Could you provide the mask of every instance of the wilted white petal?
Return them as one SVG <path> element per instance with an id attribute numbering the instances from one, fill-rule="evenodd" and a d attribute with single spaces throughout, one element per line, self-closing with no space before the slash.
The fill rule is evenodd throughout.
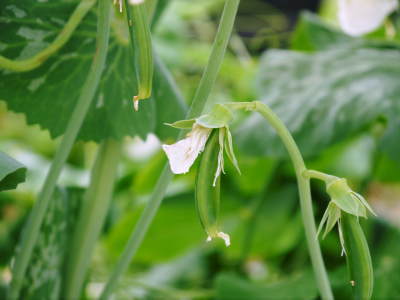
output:
<path id="1" fill-rule="evenodd" d="M 209 242 L 213 239 L 211 238 L 217 237 L 223 239 L 226 246 L 227 247 L 231 246 L 230 245 L 230 236 L 227 234 L 223 232 L 217 232 L 215 236 L 211 237 L 212 236 L 208 236 L 206 241 Z"/>
<path id="2" fill-rule="evenodd" d="M 338 14 L 341 27 L 347 33 L 354 36 L 361 35 L 373 31 L 381 25 L 387 15 L 394 11 L 398 5 L 398 0 L 339 0 L 339 9 Z"/>
<path id="3" fill-rule="evenodd" d="M 205 145 L 210 134 L 213 129 L 206 128 L 199 125 L 195 123 L 186 138 L 181 140 L 174 144 L 170 145 L 163 145 L 162 147 L 166 154 L 169 160 L 171 171 L 176 174 L 180 174 L 187 173 L 197 157 L 204 149 Z"/>

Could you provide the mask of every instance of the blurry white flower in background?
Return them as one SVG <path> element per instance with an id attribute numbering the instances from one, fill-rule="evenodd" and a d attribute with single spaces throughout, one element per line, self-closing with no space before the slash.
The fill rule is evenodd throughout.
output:
<path id="1" fill-rule="evenodd" d="M 143 161 L 152 157 L 156 152 L 160 150 L 161 146 L 161 142 L 155 134 L 152 133 L 147 135 L 146 140 L 143 140 L 138 137 L 132 138 L 134 139 L 129 138 L 125 144 L 126 153 L 130 159 Z"/>
<path id="2" fill-rule="evenodd" d="M 338 15 L 341 28 L 349 35 L 358 36 L 368 33 L 378 28 L 382 23 L 386 17 L 388 15 L 394 11 L 398 6 L 398 0 L 339 0 L 339 6 Z"/>

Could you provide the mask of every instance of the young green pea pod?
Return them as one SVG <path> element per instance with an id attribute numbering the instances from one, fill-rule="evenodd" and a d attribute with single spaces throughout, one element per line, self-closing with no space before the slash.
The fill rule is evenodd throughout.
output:
<path id="1" fill-rule="evenodd" d="M 345 247 L 346 257 L 350 278 L 350 283 L 352 286 L 354 296 L 356 300 L 368 300 L 372 298 L 373 284 L 373 270 L 371 258 L 367 242 L 358 219 L 356 216 L 342 212 L 342 216 L 340 224 Z"/>
<path id="2" fill-rule="evenodd" d="M 153 54 L 150 27 L 147 15 L 146 6 L 143 0 L 124 0 L 127 8 L 127 13 L 128 25 L 130 29 L 131 40 L 135 47 L 135 57 L 136 73 L 138 84 L 138 94 L 133 97 L 134 105 L 134 109 L 137 111 L 139 107 L 139 100 L 146 99 L 151 96 L 153 77 L 154 66 L 153 65 Z"/>
<path id="3" fill-rule="evenodd" d="M 197 211 L 202 225 L 208 236 L 207 242 L 216 237 L 222 238 L 227 246 L 231 245 L 229 235 L 219 231 L 219 225 L 218 220 L 220 201 L 220 177 L 218 177 L 214 185 L 216 169 L 218 166 L 218 158 L 220 150 L 219 141 L 219 134 L 218 130 L 213 130 L 206 144 L 199 166 L 196 179 L 195 198 Z"/>

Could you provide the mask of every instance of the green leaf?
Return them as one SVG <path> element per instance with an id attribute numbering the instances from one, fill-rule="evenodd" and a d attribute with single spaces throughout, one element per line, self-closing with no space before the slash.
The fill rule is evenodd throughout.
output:
<path id="1" fill-rule="evenodd" d="M 16 188 L 19 183 L 25 181 L 26 167 L 17 161 L 0 151 L 0 191 L 12 189 Z"/>
<path id="2" fill-rule="evenodd" d="M 303 12 L 297 24 L 291 40 L 291 49 L 295 50 L 308 51 L 325 50 L 340 46 L 346 45 L 349 43 L 353 43 L 357 41 L 361 41 L 361 39 L 348 36 L 334 27 L 326 23 L 316 15 L 309 12 Z"/>
<path id="3" fill-rule="evenodd" d="M 269 105 L 279 116 L 290 130 L 304 155 L 312 155 L 331 145 L 357 133 L 380 117 L 385 116 L 390 124 L 398 118 L 400 110 L 400 87 L 396 79 L 400 76 L 400 61 L 397 56 L 399 52 L 395 50 L 353 47 L 348 47 L 307 54 L 282 50 L 268 51 L 262 58 L 257 79 L 258 92 L 259 98 Z M 286 152 L 271 127 L 259 115 L 252 115 L 237 132 L 237 142 L 247 153 L 259 155 L 264 154 L 287 157 Z"/>
<path id="4" fill-rule="evenodd" d="M 317 295 L 317 289 L 315 285 L 313 276 L 311 272 L 304 273 L 294 276 L 275 283 L 266 284 L 252 283 L 245 280 L 235 275 L 227 273 L 223 273 L 218 276 L 215 283 L 216 291 L 216 300 L 244 299 L 248 300 L 287 299 L 314 299 Z"/>
<path id="5" fill-rule="evenodd" d="M 379 235 L 380 240 L 378 244 L 380 248 L 371 247 L 371 254 L 374 264 L 374 286 L 373 299 L 398 299 L 400 296 L 400 274 L 398 271 L 400 267 L 399 250 L 400 252 L 400 232 L 398 228 L 391 227 L 387 224 L 380 224 L 379 230 L 382 232 Z"/>
<path id="6" fill-rule="evenodd" d="M 137 94 L 137 86 L 132 57 L 128 42 L 128 34 L 124 25 L 124 18 L 116 12 L 113 21 L 107 63 L 97 92 L 79 135 L 79 139 L 99 141 L 106 138 L 118 138 L 138 135 L 144 138 L 149 132 L 156 132 L 162 139 L 176 135 L 175 131 L 160 125 L 183 117 L 185 107 L 179 94 L 165 68 L 158 59 L 155 63 L 153 98 L 142 102 L 140 112 L 134 112 L 132 105 L 132 97 Z M 32 71 L 21 73 L 16 73 L 5 70 L 0 70 L 0 99 L 6 100 L 9 110 L 25 113 L 28 124 L 37 124 L 49 130 L 53 138 L 62 135 L 70 119 L 95 52 L 96 14 L 94 8 L 84 19 L 65 46 L 38 68 Z M 3 32 L 0 45 L 1 54 L 9 58 L 18 59 L 30 57 L 47 46 L 53 41 L 76 6 L 78 1 L 59 0 L 50 2 L 40 2 L 7 0 L 0 3 L 0 25 Z"/>
<path id="7" fill-rule="evenodd" d="M 170 198 L 166 198 L 163 203 L 143 242 L 143 244 L 138 251 L 136 262 L 145 263 L 161 262 L 178 256 L 201 243 L 204 244 L 207 237 L 202 228 L 197 215 L 195 207 L 194 199 L 192 194 L 183 194 L 178 196 Z M 142 211 L 142 206 L 126 212 L 113 227 L 105 240 L 105 249 L 112 259 L 118 258 Z"/>
<path id="8" fill-rule="evenodd" d="M 21 299 L 59 299 L 61 291 L 64 263 L 66 262 L 67 248 L 72 230 L 73 225 L 76 220 L 79 204 L 81 201 L 82 189 L 59 189 L 55 191 L 41 229 L 26 275 L 22 288 Z"/>
<path id="9" fill-rule="evenodd" d="M 281 256 L 293 249 L 301 240 L 303 235 L 300 214 L 295 208 L 297 203 L 296 192 L 296 187 L 292 185 L 280 186 L 278 192 L 270 189 L 266 195 L 262 195 L 263 199 L 262 205 L 258 206 L 254 206 L 254 202 L 249 202 L 248 206 L 240 210 L 236 209 L 232 211 L 232 218 L 239 222 L 232 230 L 226 229 L 231 236 L 231 246 L 224 251 L 230 260 L 240 259 L 243 254 L 243 248 L 247 247 L 247 257 L 264 257 L 271 260 L 276 257 Z M 231 199 L 223 199 L 225 203 Z M 249 225 L 253 227 L 249 231 Z M 251 201 L 256 201 L 259 199 L 254 199 Z M 221 212 L 225 211 L 221 208 Z"/>
<path id="10" fill-rule="evenodd" d="M 395 121 L 390 123 L 381 140 L 381 142 L 379 146 L 380 150 L 386 154 L 390 159 L 396 161 L 398 164 L 400 161 L 400 156 L 398 155 L 400 152 L 400 118 Z"/>
<path id="11" fill-rule="evenodd" d="M 291 43 L 291 49 L 296 50 L 312 52 L 333 49 L 340 47 L 349 47 L 349 45 L 361 47 L 391 48 L 398 49 L 400 45 L 395 41 L 389 41 L 383 36 L 369 35 L 366 37 L 354 37 L 347 35 L 332 25 L 323 20 L 318 16 L 309 12 L 303 12 L 292 36 Z"/>

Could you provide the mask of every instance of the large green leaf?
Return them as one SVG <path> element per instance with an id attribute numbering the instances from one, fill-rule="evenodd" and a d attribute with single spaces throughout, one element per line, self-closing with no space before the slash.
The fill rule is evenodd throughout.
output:
<path id="1" fill-rule="evenodd" d="M 16 188 L 17 185 L 25 180 L 26 167 L 17 161 L 0 151 L 0 191 L 12 189 Z"/>
<path id="2" fill-rule="evenodd" d="M 400 75 L 400 68 L 399 51 L 391 49 L 353 46 L 349 46 L 308 54 L 290 51 L 273 50 L 267 52 L 262 58 L 257 79 L 257 87 L 259 98 L 270 106 L 279 116 L 288 127 L 300 147 L 303 154 L 311 155 L 332 144 L 352 135 L 366 127 L 380 116 L 385 116 L 390 124 L 397 120 L 400 110 L 400 86 L 397 79 Z M 286 155 L 281 143 L 269 125 L 259 115 L 252 115 L 239 130 L 237 140 L 240 146 L 249 153 L 255 154 Z"/>
<path id="3" fill-rule="evenodd" d="M 303 274 L 299 274 L 295 276 L 276 283 L 267 284 L 251 283 L 233 274 L 223 273 L 218 276 L 216 280 L 216 299 L 220 300 L 237 299 L 255 300 L 282 299 L 291 299 L 295 300 L 302 299 L 314 299 L 317 295 L 317 291 L 311 271 Z"/>
<path id="4" fill-rule="evenodd" d="M 268 259 L 275 257 L 281 256 L 295 247 L 301 240 L 303 236 L 303 230 L 301 224 L 300 213 L 293 208 L 297 205 L 296 199 L 297 191 L 294 186 L 283 186 L 281 185 L 278 192 L 270 189 L 267 195 L 263 195 L 264 199 L 262 205 L 252 208 L 258 210 L 253 212 L 250 209 L 251 214 L 247 211 L 248 217 L 247 222 L 238 222 L 237 226 L 229 232 L 231 239 L 231 246 L 225 250 L 226 254 L 230 259 L 235 258 L 239 258 L 243 253 L 243 248 L 246 247 L 247 251 L 246 255 L 250 257 L 264 257 Z M 234 217 L 238 219 L 237 215 L 241 215 L 239 210 L 234 210 Z M 249 225 L 254 227 L 249 231 Z"/>
<path id="5" fill-rule="evenodd" d="M 175 133 L 172 129 L 162 128 L 158 125 L 166 122 L 171 122 L 182 118 L 185 108 L 181 98 L 162 63 L 157 60 L 155 69 L 153 98 L 141 102 L 140 112 L 133 112 L 132 96 L 136 94 L 136 81 L 133 62 L 128 42 L 128 38 L 123 17 L 117 13 L 113 19 L 112 32 L 106 66 L 98 90 L 79 135 L 79 139 L 99 141 L 106 138 L 121 138 L 127 135 L 144 137 L 150 132 L 157 132 L 162 139 L 171 136 Z M 53 138 L 62 135 L 71 116 L 95 53 L 96 12 L 94 8 L 84 19 L 66 45 L 37 69 L 22 73 L 17 73 L 4 70 L 0 71 L 0 98 L 6 101 L 9 109 L 26 114 L 26 119 L 29 124 L 37 124 L 49 130 Z M 7 0 L 0 3 L 0 25 L 2 29 L 0 53 L 8 58 L 19 59 L 30 57 L 46 47 L 58 34 L 77 4 L 77 1 L 60 0 L 48 2 L 40 2 L 25 0 Z"/>
<path id="6" fill-rule="evenodd" d="M 192 195 L 183 194 L 178 196 L 165 199 L 163 205 L 160 209 L 145 238 L 142 245 L 137 254 L 137 261 L 144 263 L 154 262 L 160 262 L 165 261 L 185 252 L 202 242 L 205 243 L 206 236 L 197 217 Z M 105 241 L 105 246 L 109 255 L 115 259 L 119 256 L 142 211 L 141 207 L 126 212 L 124 216 L 120 218 L 116 224 L 111 230 Z"/>

